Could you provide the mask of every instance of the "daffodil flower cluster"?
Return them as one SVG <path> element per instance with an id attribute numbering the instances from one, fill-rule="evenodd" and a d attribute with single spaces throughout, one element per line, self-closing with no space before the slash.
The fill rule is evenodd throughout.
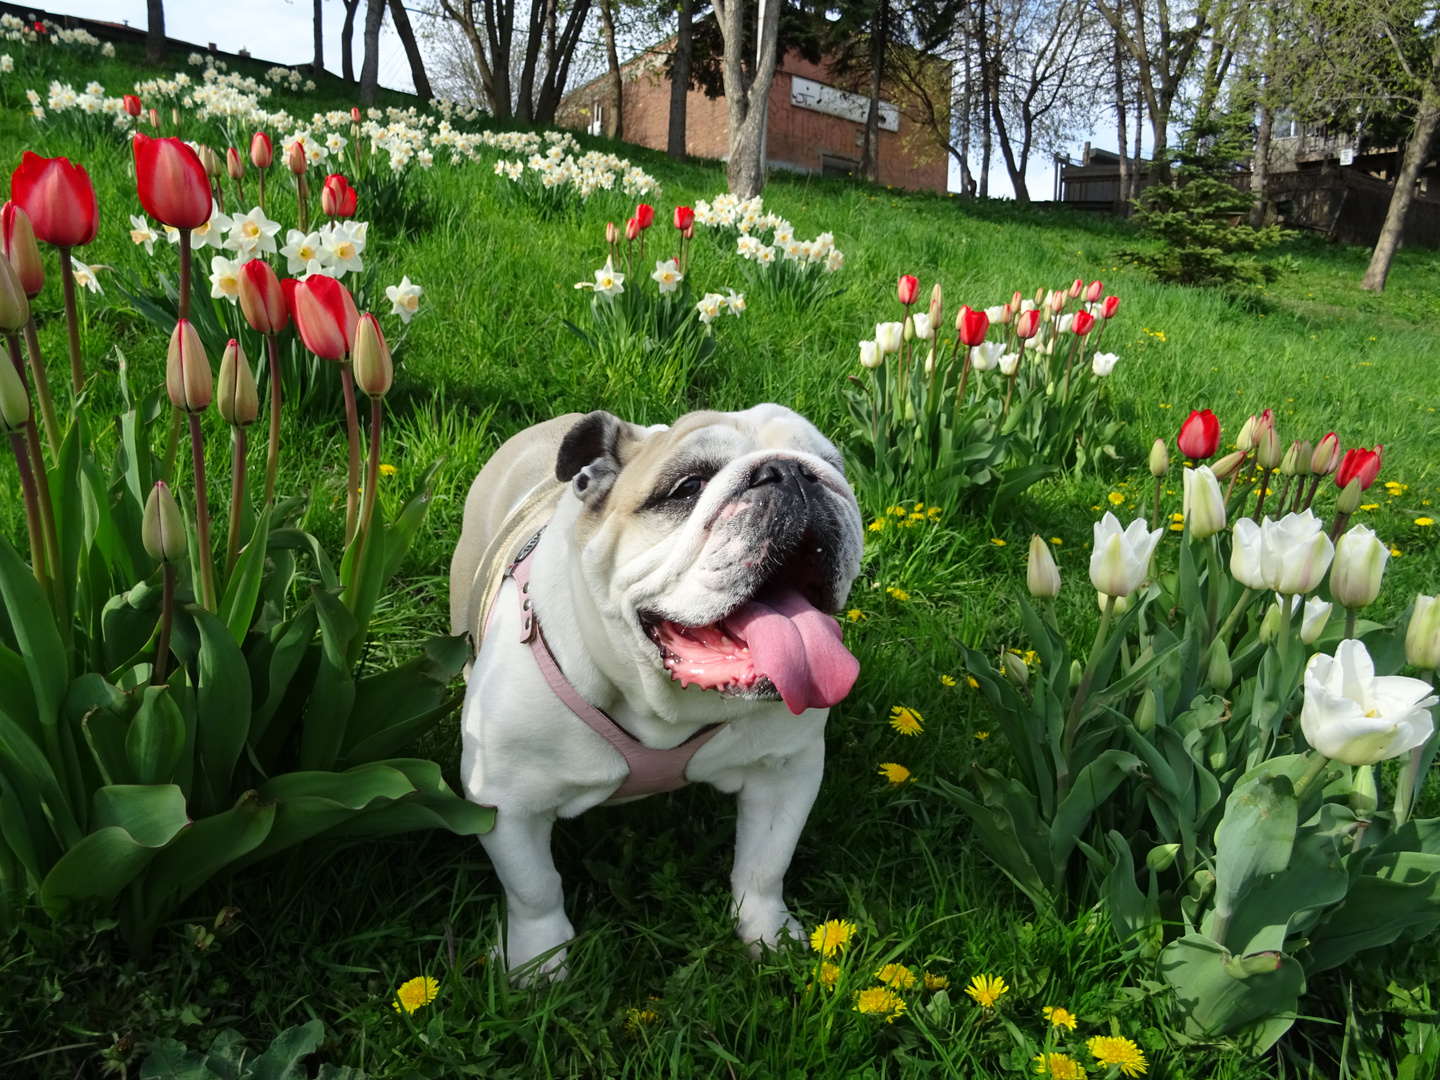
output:
<path id="1" fill-rule="evenodd" d="M 700 321 L 707 325 L 725 311 L 738 318 L 745 309 L 745 300 L 743 292 L 738 294 L 732 289 L 727 289 L 728 297 L 717 293 L 706 293 L 696 306 Z"/>
<path id="2" fill-rule="evenodd" d="M 727 193 L 722 193 L 712 202 L 701 200 L 695 204 L 695 223 L 709 227 L 738 230 L 737 251 L 741 257 L 765 267 L 771 266 L 779 259 L 794 263 L 803 270 L 818 264 L 829 274 L 844 268 L 844 254 L 834 247 L 834 234 L 825 231 L 813 240 L 799 240 L 791 223 L 773 212 L 764 210 L 762 197 L 758 196 L 743 201 Z M 760 235 L 767 231 L 772 233 L 768 245 Z"/>
<path id="3" fill-rule="evenodd" d="M 103 56 L 112 57 L 116 54 L 113 45 L 107 42 L 102 45 L 101 40 L 82 28 L 67 28 L 49 19 L 39 21 L 39 25 L 44 26 L 47 43 L 91 47 L 99 47 Z M 26 21 L 12 14 L 0 15 L 0 35 L 3 39 L 28 46 L 36 44 L 40 38 L 33 21 Z"/>
<path id="4" fill-rule="evenodd" d="M 627 196 L 659 198 L 661 190 L 657 181 L 642 170 L 616 155 L 592 151 L 577 158 L 565 144 L 556 142 L 543 153 L 533 152 L 525 162 L 500 160 L 495 163 L 494 172 L 516 182 L 524 182 L 526 168 L 538 175 L 540 184 L 546 190 L 574 189 L 583 201 L 599 190 L 611 191 L 619 187 Z"/>

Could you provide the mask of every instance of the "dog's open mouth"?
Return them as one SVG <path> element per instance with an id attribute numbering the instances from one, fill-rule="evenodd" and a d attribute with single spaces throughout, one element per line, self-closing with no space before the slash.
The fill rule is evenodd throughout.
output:
<path id="1" fill-rule="evenodd" d="M 839 623 L 812 603 L 820 570 L 810 554 L 814 545 L 802 542 L 801 551 L 808 554 L 792 556 L 762 583 L 756 594 L 718 621 L 704 626 L 685 626 L 659 616 L 642 619 L 672 677 L 686 687 L 693 685 L 726 693 L 752 695 L 773 689 L 796 716 L 808 708 L 828 708 L 845 697 L 858 675 L 859 663 L 842 643 Z"/>

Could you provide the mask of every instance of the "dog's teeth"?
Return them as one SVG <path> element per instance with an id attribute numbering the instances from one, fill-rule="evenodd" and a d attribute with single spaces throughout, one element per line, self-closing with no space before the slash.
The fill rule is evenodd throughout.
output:
<path id="1" fill-rule="evenodd" d="M 721 637 L 721 646 L 727 649 L 735 648 L 735 642 L 727 636 L 723 635 Z"/>

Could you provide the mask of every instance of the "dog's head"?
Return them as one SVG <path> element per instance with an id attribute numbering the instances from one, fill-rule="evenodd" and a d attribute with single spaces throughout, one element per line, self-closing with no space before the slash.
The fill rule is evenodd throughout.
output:
<path id="1" fill-rule="evenodd" d="M 738 413 L 694 412 L 667 428 L 642 428 L 600 411 L 585 416 L 564 436 L 555 469 L 576 502 L 574 532 L 578 569 L 615 648 L 635 662 L 651 700 L 683 694 L 691 687 L 749 699 L 783 699 L 792 712 L 833 705 L 849 691 L 859 665 L 843 646 L 835 619 L 859 570 L 863 536 L 859 507 L 844 475 L 841 454 L 806 420 L 784 406 L 763 405 Z"/>

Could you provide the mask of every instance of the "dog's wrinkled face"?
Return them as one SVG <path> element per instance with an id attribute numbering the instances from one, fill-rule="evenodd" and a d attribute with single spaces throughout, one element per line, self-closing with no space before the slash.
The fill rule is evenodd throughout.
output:
<path id="1" fill-rule="evenodd" d="M 580 503 L 574 531 L 580 571 L 615 646 L 631 656 L 647 683 L 647 696 L 681 694 L 692 686 L 734 697 L 784 701 L 792 712 L 832 705 L 848 692 L 859 666 L 840 643 L 839 627 L 830 614 L 841 609 L 860 564 L 863 535 L 860 513 L 837 450 L 807 420 L 782 406 L 764 405 L 739 413 L 692 412 L 666 429 L 642 429 L 604 413 L 589 414 L 566 435 L 557 460 L 557 473 Z"/>

